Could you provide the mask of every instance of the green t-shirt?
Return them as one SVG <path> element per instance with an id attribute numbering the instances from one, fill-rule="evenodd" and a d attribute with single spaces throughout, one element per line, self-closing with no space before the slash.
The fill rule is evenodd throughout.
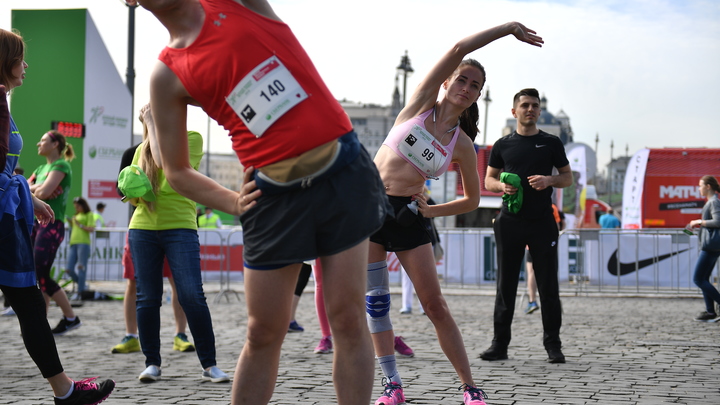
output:
<path id="1" fill-rule="evenodd" d="M 70 240 L 70 245 L 81 244 L 85 244 L 89 245 L 91 243 L 90 232 L 75 226 L 74 221 L 69 221 L 72 228 Z M 74 217 L 79 224 L 88 227 L 95 227 L 95 221 L 93 213 L 89 212 L 90 213 L 77 213 Z"/>
<path id="2" fill-rule="evenodd" d="M 95 226 L 96 228 L 105 226 L 104 218 L 103 217 L 100 213 L 94 212 L 93 213 L 93 217 L 95 221 Z"/>
<path id="3" fill-rule="evenodd" d="M 129 229 L 156 230 L 181 229 L 197 229 L 196 203 L 178 194 L 168 183 L 161 168 L 158 172 L 158 189 L 153 211 L 149 210 L 144 200 L 140 199 L 129 225 Z M 194 131 L 188 131 L 188 140 L 190 164 L 196 171 L 203 156 L 203 140 L 200 134 Z M 132 164 L 138 164 L 143 143 L 136 150 Z"/>
<path id="4" fill-rule="evenodd" d="M 58 171 L 65 174 L 59 185 L 63 190 L 62 194 L 61 194 L 56 197 L 44 201 L 50 205 L 54 212 L 56 218 L 61 220 L 65 219 L 67 198 L 69 194 L 72 181 L 72 171 L 69 162 L 63 159 L 59 159 L 54 162 L 49 164 L 44 164 L 35 169 L 33 173 L 36 177 L 35 184 L 39 185 L 46 181 L 48 176 L 51 171 Z"/>

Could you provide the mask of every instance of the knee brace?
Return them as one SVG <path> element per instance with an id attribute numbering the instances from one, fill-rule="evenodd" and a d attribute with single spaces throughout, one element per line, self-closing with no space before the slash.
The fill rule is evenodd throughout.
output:
<path id="1" fill-rule="evenodd" d="M 381 262 L 371 263 L 368 266 L 366 302 L 366 308 L 368 325 L 371 333 L 377 333 L 393 329 L 389 316 L 390 305 L 389 282 L 389 277 L 386 260 Z"/>

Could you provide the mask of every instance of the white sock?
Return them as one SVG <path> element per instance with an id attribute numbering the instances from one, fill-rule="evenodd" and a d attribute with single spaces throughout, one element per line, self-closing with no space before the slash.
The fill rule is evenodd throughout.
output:
<path id="1" fill-rule="evenodd" d="M 73 380 L 69 390 L 64 396 L 60 397 L 55 397 L 57 398 L 63 400 L 61 399 L 66 399 L 71 396 L 74 391 L 74 386 L 75 382 Z"/>
<path id="2" fill-rule="evenodd" d="M 71 318 L 65 317 L 66 320 L 70 322 L 74 322 L 72 321 L 76 320 L 77 317 L 73 317 Z"/>

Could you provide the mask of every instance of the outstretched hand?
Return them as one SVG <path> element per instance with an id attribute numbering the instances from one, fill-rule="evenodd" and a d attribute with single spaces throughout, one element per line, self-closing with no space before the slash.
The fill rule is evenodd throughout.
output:
<path id="1" fill-rule="evenodd" d="M 153 123 L 153 119 L 152 114 L 150 110 L 150 105 L 149 103 L 141 107 L 138 118 L 140 122 L 145 124 L 148 125 L 152 125 Z"/>
<path id="2" fill-rule="evenodd" d="M 522 24 L 518 22 L 514 22 L 514 28 L 512 34 L 519 40 L 535 46 L 541 47 L 544 42 L 540 36 L 536 35 L 536 31 L 533 30 L 526 27 Z"/>

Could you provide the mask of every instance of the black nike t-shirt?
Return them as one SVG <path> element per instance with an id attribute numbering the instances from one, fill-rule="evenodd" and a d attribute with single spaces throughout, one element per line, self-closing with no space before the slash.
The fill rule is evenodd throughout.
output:
<path id="1" fill-rule="evenodd" d="M 528 177 L 534 175 L 552 175 L 554 168 L 561 168 L 569 164 L 562 141 L 556 136 L 540 131 L 537 135 L 523 136 L 515 132 L 496 141 L 491 151 L 488 166 L 507 172 L 517 174 L 521 179 L 523 190 L 523 206 L 516 215 L 528 219 L 537 219 L 552 212 L 552 187 L 538 191 L 529 186 Z M 504 201 L 502 211 L 509 214 L 507 205 Z"/>

